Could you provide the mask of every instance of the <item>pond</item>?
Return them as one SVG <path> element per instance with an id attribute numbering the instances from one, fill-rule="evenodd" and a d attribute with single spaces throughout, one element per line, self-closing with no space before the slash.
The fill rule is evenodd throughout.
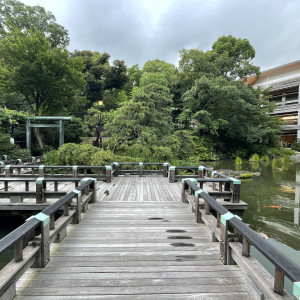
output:
<path id="1" fill-rule="evenodd" d="M 261 175 L 249 180 L 243 180 L 241 186 L 241 200 L 248 204 L 248 208 L 245 212 L 242 218 L 245 223 L 249 224 L 252 229 L 267 236 L 267 241 L 277 248 L 298 265 L 300 266 L 300 184 L 300 164 L 291 163 L 287 165 L 281 170 L 272 170 L 272 162 L 249 163 L 247 162 L 240 167 L 235 165 L 233 161 L 208 162 L 207 164 L 217 169 L 245 170 L 252 172 L 259 172 Z M 263 258 L 255 249 L 251 249 L 251 252 L 268 271 L 273 275 L 274 271 L 273 265 Z M 292 291 L 292 283 L 286 279 L 285 288 L 291 293 Z"/>

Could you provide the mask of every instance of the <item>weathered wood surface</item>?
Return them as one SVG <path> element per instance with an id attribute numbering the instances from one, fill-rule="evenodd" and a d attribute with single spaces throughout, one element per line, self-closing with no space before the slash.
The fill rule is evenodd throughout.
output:
<path id="1" fill-rule="evenodd" d="M 66 238 L 59 244 L 53 244 L 51 250 L 51 262 L 43 269 L 29 269 L 17 283 L 17 299 L 156 299 L 250 299 L 246 289 L 244 275 L 238 266 L 224 266 L 219 259 L 219 244 L 211 242 L 207 238 L 205 226 L 194 222 L 192 214 L 188 212 L 187 205 L 180 202 L 180 185 L 168 183 L 168 179 L 160 177 L 119 177 L 111 183 L 98 183 L 98 200 L 88 211 L 79 225 L 72 225 Z"/>

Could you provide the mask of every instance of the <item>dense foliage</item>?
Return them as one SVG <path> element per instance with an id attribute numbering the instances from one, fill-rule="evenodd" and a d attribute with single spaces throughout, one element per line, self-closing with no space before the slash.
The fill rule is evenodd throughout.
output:
<path id="1" fill-rule="evenodd" d="M 12 110 L 22 110 L 21 115 L 25 118 L 27 113 L 34 115 L 53 115 L 74 116 L 73 121 L 65 125 L 65 141 L 78 143 L 82 141 L 83 136 L 103 137 L 103 150 L 87 145 L 68 144 L 56 152 L 50 152 L 47 156 L 48 162 L 63 164 L 102 164 L 127 157 L 142 161 L 171 161 L 175 163 L 189 161 L 196 164 L 201 160 L 214 159 L 224 156 L 245 158 L 254 153 L 261 155 L 270 155 L 270 148 L 276 149 L 280 124 L 276 118 L 272 118 L 269 114 L 273 109 L 264 91 L 256 90 L 244 84 L 245 77 L 255 74 L 259 76 L 259 68 L 251 63 L 256 53 L 249 41 L 231 36 L 221 36 L 207 52 L 199 49 L 181 49 L 178 69 L 172 64 L 158 59 L 146 62 L 142 69 L 137 65 L 128 68 L 124 61 L 117 59 L 110 63 L 110 54 L 87 50 L 70 53 L 65 48 L 69 41 L 67 29 L 56 23 L 54 16 L 39 6 L 27 6 L 16 0 L 3 0 L 0 5 L 0 105 L 8 107 Z M 49 150 L 54 149 L 58 142 L 58 131 L 54 128 L 47 130 L 33 131 L 39 146 Z M 12 146 L 6 141 L 10 134 L 16 138 L 18 130 L 23 127 L 6 118 L 6 114 L 1 111 L 0 122 L 1 137 L 8 148 Z M 16 131 L 9 131 L 11 127 L 16 127 Z"/>

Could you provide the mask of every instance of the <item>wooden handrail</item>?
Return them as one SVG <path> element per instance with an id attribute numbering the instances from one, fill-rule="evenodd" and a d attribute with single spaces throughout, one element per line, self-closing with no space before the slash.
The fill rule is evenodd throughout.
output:
<path id="1" fill-rule="evenodd" d="M 210 215 L 210 209 L 213 209 L 217 214 L 217 227 L 220 227 L 220 250 L 221 258 L 224 264 L 230 263 L 227 258 L 227 254 L 229 243 L 228 228 L 230 224 L 234 228 L 236 233 L 242 237 L 243 243 L 243 249 L 242 256 L 249 256 L 250 249 L 249 245 L 253 246 L 267 259 L 274 265 L 276 269 L 274 283 L 274 292 L 283 295 L 283 278 L 282 274 L 289 278 L 292 282 L 297 283 L 300 281 L 300 267 L 269 243 L 262 238 L 259 234 L 250 228 L 242 221 L 237 217 L 231 213 L 224 207 L 220 204 L 205 191 L 199 188 L 193 181 L 187 179 L 182 182 L 182 198 L 186 196 L 183 194 L 188 188 L 195 198 L 195 221 L 199 223 L 199 198 L 202 198 L 205 202 L 206 207 L 205 212 Z"/>

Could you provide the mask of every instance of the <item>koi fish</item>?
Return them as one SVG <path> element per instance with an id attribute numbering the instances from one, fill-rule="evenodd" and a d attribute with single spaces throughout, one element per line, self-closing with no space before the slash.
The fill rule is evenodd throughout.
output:
<path id="1" fill-rule="evenodd" d="M 269 238 L 266 234 L 262 232 L 258 232 L 259 235 L 264 239 L 268 239 Z"/>
<path id="2" fill-rule="evenodd" d="M 275 208 L 280 209 L 283 207 L 279 206 L 275 206 L 273 205 L 271 206 L 265 206 L 263 207 L 270 208 Z"/>

